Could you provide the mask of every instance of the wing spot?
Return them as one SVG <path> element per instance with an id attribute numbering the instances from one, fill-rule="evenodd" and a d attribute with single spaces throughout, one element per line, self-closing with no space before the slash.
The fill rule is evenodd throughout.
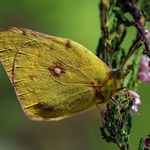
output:
<path id="1" fill-rule="evenodd" d="M 38 108 L 43 111 L 53 112 L 54 111 L 54 107 L 49 105 L 45 103 L 39 102 L 37 106 L 36 104 L 37 107 L 35 108 Z"/>
<path id="2" fill-rule="evenodd" d="M 65 45 L 67 49 L 70 48 L 71 48 L 71 41 L 69 40 L 68 39 Z"/>
<path id="3" fill-rule="evenodd" d="M 91 83 L 91 86 L 95 92 L 99 92 L 99 91 L 101 87 L 100 85 L 95 83 Z"/>
<path id="4" fill-rule="evenodd" d="M 25 30 L 22 30 L 22 33 L 25 37 L 27 34 Z"/>
<path id="5" fill-rule="evenodd" d="M 100 86 L 100 85 L 95 83 L 91 83 L 91 85 L 90 85 L 95 92 L 95 94 L 98 98 L 98 96 L 100 92 L 100 90 L 102 86 Z"/>
<path id="6" fill-rule="evenodd" d="M 57 76 L 58 77 L 65 73 L 65 71 L 63 65 L 59 62 L 54 62 L 53 65 L 48 68 L 49 71 L 50 69 L 50 71 L 53 76 Z"/>

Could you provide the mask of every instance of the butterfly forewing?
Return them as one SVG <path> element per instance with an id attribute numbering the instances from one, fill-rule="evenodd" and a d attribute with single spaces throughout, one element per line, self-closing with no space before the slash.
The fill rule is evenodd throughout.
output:
<path id="1" fill-rule="evenodd" d="M 109 69 L 105 64 L 84 47 L 73 41 L 66 39 L 54 37 L 42 34 L 25 29 L 15 28 L 8 28 L 10 29 L 0 30 L 0 58 L 14 86 L 19 99 L 25 112 L 33 119 L 49 119 L 49 120 L 62 118 L 68 116 L 78 113 L 87 109 L 94 105 L 95 97 L 95 91 L 91 85 L 101 85 L 108 79 L 108 75 Z"/>

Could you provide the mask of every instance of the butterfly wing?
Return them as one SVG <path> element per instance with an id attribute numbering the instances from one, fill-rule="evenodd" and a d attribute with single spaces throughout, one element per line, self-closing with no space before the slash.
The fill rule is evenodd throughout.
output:
<path id="1" fill-rule="evenodd" d="M 25 112 L 31 119 L 46 120 L 54 120 L 63 118 L 78 113 L 87 109 L 93 106 L 96 99 L 96 87 L 100 86 L 108 79 L 108 75 L 109 69 L 106 65 L 87 49 L 79 44 L 70 40 L 62 38 L 54 37 L 43 34 L 26 29 L 12 27 L 0 31 L 0 59 L 4 67 L 7 72 L 10 79 L 13 84 L 19 100 Z"/>

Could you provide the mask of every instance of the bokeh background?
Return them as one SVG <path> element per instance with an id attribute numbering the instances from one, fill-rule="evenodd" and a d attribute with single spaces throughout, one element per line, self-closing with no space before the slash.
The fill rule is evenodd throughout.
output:
<path id="1" fill-rule="evenodd" d="M 80 115 L 57 122 L 33 122 L 26 117 L 17 99 L 15 92 L 2 66 L 0 64 L 0 150 L 86 150 L 116 150 L 118 148 L 112 144 L 108 144 L 101 139 L 99 128 L 101 124 L 98 112 L 96 109 L 80 114 Z M 98 43 L 98 39 L 100 35 L 99 14 L 98 8 L 99 0 L 93 0 L 95 1 L 87 0 L 40 0 L 0 0 L 0 28 L 4 28 L 10 26 L 19 26 L 56 36 L 69 38 L 83 45 L 92 51 L 95 52 Z M 150 109 L 149 111 L 150 101 L 148 93 L 150 89 L 150 85 L 146 84 L 141 84 L 138 89 L 138 93 L 140 94 L 142 101 L 142 106 L 138 115 L 135 115 L 133 119 L 133 125 L 131 137 L 132 150 L 137 150 L 138 144 L 140 137 L 144 137 L 150 133 L 150 123 L 149 119 Z M 134 37 L 134 32 L 130 28 L 131 37 Z M 129 37 L 128 41 L 125 43 L 128 47 L 128 43 L 132 41 Z"/>

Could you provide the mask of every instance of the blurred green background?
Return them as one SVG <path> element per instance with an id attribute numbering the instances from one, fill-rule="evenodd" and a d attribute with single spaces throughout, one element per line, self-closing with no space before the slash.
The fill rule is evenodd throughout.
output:
<path id="1" fill-rule="evenodd" d="M 111 149 L 116 150 L 118 148 L 112 144 L 108 144 L 101 139 L 99 128 L 101 123 L 98 113 L 96 109 L 87 112 L 80 115 L 57 122 L 33 122 L 26 117 L 18 101 L 13 88 L 2 66 L 0 64 L 0 150 L 86 150 L 107 150 Z M 10 26 L 19 26 L 56 36 L 69 38 L 83 45 L 92 51 L 95 52 L 98 43 L 98 39 L 100 35 L 99 14 L 98 8 L 99 0 L 93 0 L 95 1 L 87 0 L 40 0 L 1 0 L 0 7 L 0 28 L 4 28 Z M 137 150 L 138 144 L 140 137 L 144 137 L 150 133 L 149 109 L 150 101 L 148 98 L 148 87 L 150 90 L 150 85 L 146 84 L 141 84 L 138 91 L 142 100 L 142 106 L 139 114 L 134 116 L 132 132 L 131 136 L 132 150 Z M 131 28 L 130 32 L 133 38 L 134 35 Z M 130 37 L 127 43 L 131 41 Z"/>

